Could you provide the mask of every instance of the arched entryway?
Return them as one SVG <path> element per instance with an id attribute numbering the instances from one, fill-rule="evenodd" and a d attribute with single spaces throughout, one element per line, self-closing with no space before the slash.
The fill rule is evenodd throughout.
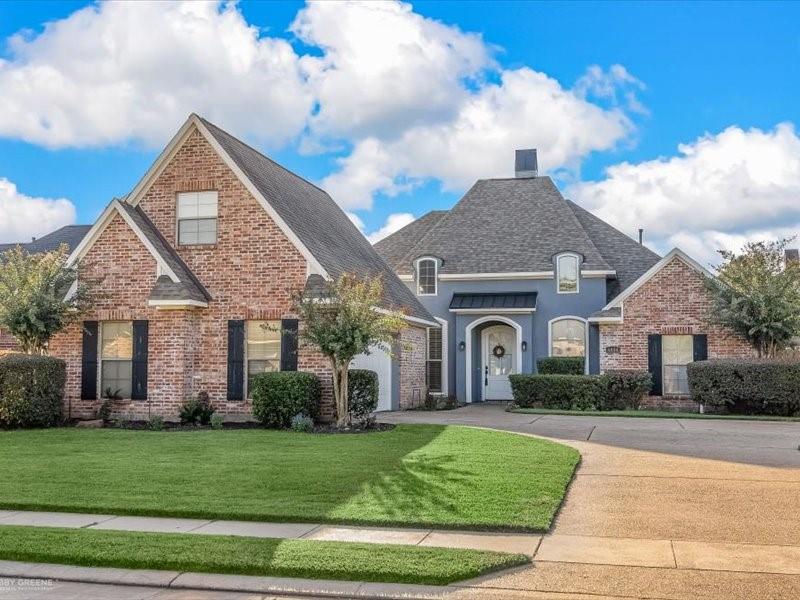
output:
<path id="1" fill-rule="evenodd" d="M 521 349 L 522 327 L 512 319 L 497 315 L 493 315 L 474 320 L 466 328 L 467 347 L 465 354 L 467 379 L 466 384 L 466 399 L 468 403 L 487 400 L 512 400 L 511 389 L 508 375 L 515 373 L 520 373 L 522 369 L 522 353 Z"/>

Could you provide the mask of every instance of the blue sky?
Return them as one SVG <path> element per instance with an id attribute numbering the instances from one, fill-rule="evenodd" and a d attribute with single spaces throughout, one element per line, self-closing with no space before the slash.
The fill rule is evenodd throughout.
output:
<path id="1" fill-rule="evenodd" d="M 662 252 L 677 244 L 706 261 L 717 247 L 734 247 L 749 239 L 794 235 L 800 228 L 800 141 L 794 128 L 800 119 L 800 5 L 793 3 L 636 3 L 416 2 L 412 4 L 317 5 L 242 2 L 236 5 L 214 4 L 203 10 L 144 4 L 112 7 L 84 2 L 0 2 L 0 242 L 21 239 L 67 221 L 92 222 L 111 197 L 128 192 L 190 111 L 197 111 L 257 146 L 286 166 L 327 188 L 369 235 L 392 229 L 432 209 L 450 207 L 476 178 L 511 174 L 514 147 L 539 147 L 543 168 L 555 176 L 563 192 L 627 232 L 644 227 L 651 245 Z"/>

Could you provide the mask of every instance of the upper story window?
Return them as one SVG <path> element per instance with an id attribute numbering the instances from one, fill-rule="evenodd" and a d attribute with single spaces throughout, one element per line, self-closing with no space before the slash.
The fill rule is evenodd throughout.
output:
<path id="1" fill-rule="evenodd" d="M 179 245 L 215 244 L 217 239 L 218 203 L 218 193 L 214 191 L 204 191 L 202 192 L 183 192 L 178 194 L 177 205 L 178 240 Z"/>
<path id="2" fill-rule="evenodd" d="M 417 286 L 417 295 L 437 295 L 438 264 L 437 260 L 433 258 L 424 258 L 417 261 L 417 270 L 416 276 Z"/>
<path id="3" fill-rule="evenodd" d="M 557 276 L 557 289 L 558 293 L 578 293 L 579 289 L 579 257 L 575 254 L 562 254 L 556 258 Z"/>

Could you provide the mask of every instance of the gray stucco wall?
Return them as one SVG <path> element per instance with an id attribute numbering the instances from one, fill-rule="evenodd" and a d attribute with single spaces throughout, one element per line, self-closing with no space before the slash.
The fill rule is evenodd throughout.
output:
<path id="1" fill-rule="evenodd" d="M 465 335 L 467 326 L 477 319 L 487 316 L 483 314 L 455 314 L 448 310 L 453 293 L 519 292 L 534 291 L 538 293 L 537 310 L 531 314 L 501 315 L 513 320 L 522 327 L 523 340 L 527 342 L 528 350 L 522 354 L 522 372 L 534 372 L 536 360 L 549 355 L 548 338 L 549 322 L 556 317 L 575 316 L 586 319 L 592 313 L 601 309 L 606 303 L 606 282 L 604 278 L 582 278 L 578 294 L 557 294 L 555 280 L 439 281 L 437 296 L 417 296 L 423 305 L 435 316 L 447 321 L 447 377 L 449 394 L 455 393 L 461 402 L 466 401 L 466 367 L 465 352 L 458 349 L 459 342 L 466 341 Z M 597 327 L 589 326 L 589 372 L 599 372 L 599 339 Z M 473 382 L 480 377 L 480 361 L 473 360 Z M 410 289 L 415 292 L 415 282 L 406 282 Z M 480 397 L 473 393 L 473 399 Z M 480 345 L 472 343 L 473 348 Z"/>

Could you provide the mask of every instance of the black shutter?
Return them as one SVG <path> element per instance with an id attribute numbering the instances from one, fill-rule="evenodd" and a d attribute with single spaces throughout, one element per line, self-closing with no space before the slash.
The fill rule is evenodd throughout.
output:
<path id="1" fill-rule="evenodd" d="M 662 396 L 662 336 L 658 334 L 650 334 L 648 337 L 648 369 L 651 375 L 653 383 L 650 394 L 654 396 Z"/>
<path id="2" fill-rule="evenodd" d="M 227 400 L 243 400 L 244 396 L 244 328 L 245 322 L 242 320 L 228 320 L 228 354 L 227 377 Z"/>
<path id="3" fill-rule="evenodd" d="M 97 400 L 98 338 L 98 321 L 84 321 L 83 326 L 82 357 L 81 380 L 81 399 L 88 400 Z"/>
<path id="4" fill-rule="evenodd" d="M 148 340 L 149 322 L 146 320 L 133 321 L 133 348 L 132 371 L 132 393 L 131 398 L 134 400 L 147 400 L 148 354 Z"/>
<path id="5" fill-rule="evenodd" d="M 693 335 L 693 361 L 700 361 L 707 360 L 708 356 L 707 339 L 707 335 L 703 334 L 701 335 Z"/>
<path id="6" fill-rule="evenodd" d="M 298 319 L 282 319 L 281 324 L 281 371 L 296 371 L 298 364 L 298 355 L 297 351 L 298 345 Z"/>

